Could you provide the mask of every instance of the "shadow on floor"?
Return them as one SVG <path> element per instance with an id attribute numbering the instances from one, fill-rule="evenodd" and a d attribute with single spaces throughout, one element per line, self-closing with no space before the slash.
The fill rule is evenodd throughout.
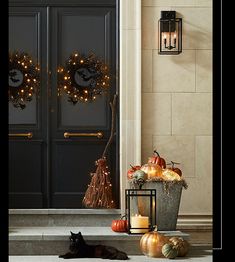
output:
<path id="1" fill-rule="evenodd" d="M 186 260 L 191 258 L 204 257 L 213 255 L 213 254 L 212 250 L 205 250 L 202 249 L 198 250 L 189 250 L 188 254 L 184 257 L 177 257 L 174 259 L 179 260 Z"/>

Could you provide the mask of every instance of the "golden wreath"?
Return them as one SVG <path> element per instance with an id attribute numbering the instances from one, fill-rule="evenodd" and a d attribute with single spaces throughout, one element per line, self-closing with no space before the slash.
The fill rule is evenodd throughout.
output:
<path id="1" fill-rule="evenodd" d="M 96 99 L 98 95 L 100 95 L 104 92 L 110 87 L 110 83 L 109 68 L 106 64 L 93 53 L 91 53 L 87 56 L 83 55 L 78 52 L 74 52 L 76 53 L 71 54 L 69 58 L 66 62 L 64 67 L 59 67 L 57 71 L 58 73 L 58 90 L 60 95 L 63 91 L 69 96 L 68 101 L 75 104 L 79 101 L 86 102 L 90 102 Z"/>
<path id="2" fill-rule="evenodd" d="M 12 102 L 14 107 L 23 109 L 26 107 L 26 103 L 32 100 L 33 95 L 39 90 L 40 80 L 39 66 L 33 62 L 32 57 L 27 54 L 23 52 L 22 53 L 14 51 L 9 53 L 9 74 L 8 85 L 9 83 L 8 92 L 8 101 Z"/>

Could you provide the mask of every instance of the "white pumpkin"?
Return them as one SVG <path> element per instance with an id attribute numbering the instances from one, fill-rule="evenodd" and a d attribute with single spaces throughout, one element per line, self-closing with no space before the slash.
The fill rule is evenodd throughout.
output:
<path id="1" fill-rule="evenodd" d="M 170 169 L 164 169 L 162 173 L 162 178 L 165 180 L 171 181 L 175 180 L 180 181 L 181 179 L 181 177 L 177 173 Z"/>

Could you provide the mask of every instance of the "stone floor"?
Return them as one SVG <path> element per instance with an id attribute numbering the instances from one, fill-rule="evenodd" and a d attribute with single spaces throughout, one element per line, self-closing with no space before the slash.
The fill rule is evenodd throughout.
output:
<path id="1" fill-rule="evenodd" d="M 178 257 L 174 259 L 178 262 L 212 262 L 212 250 L 197 250 L 185 257 L 182 258 Z M 63 261 L 62 259 L 57 257 L 58 256 L 9 256 L 9 262 L 59 262 Z M 152 258 L 144 256 L 130 256 L 129 255 L 130 259 L 129 261 L 138 262 L 152 262 L 157 261 L 161 262 L 166 261 L 169 259 L 163 258 Z M 104 261 L 105 260 L 101 259 L 81 258 L 79 259 L 73 259 L 69 261 L 73 261 L 84 262 L 97 261 Z"/>

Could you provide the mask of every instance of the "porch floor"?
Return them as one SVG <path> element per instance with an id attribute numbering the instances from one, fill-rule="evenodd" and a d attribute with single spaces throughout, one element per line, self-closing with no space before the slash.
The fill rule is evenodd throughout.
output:
<path id="1" fill-rule="evenodd" d="M 212 262 L 212 250 L 194 250 L 189 253 L 187 257 L 183 257 L 183 258 L 178 257 L 176 258 L 177 262 Z M 57 256 L 9 256 L 9 262 L 59 262 L 63 261 L 62 259 Z M 144 262 L 159 261 L 164 262 L 162 261 L 166 259 L 158 258 L 152 258 L 144 256 L 139 255 L 135 256 L 129 256 L 130 260 L 128 261 L 140 262 Z M 104 261 L 103 259 L 93 258 L 95 259 L 87 258 L 82 258 L 77 259 L 72 259 L 71 261 L 87 262 L 94 261 Z"/>

